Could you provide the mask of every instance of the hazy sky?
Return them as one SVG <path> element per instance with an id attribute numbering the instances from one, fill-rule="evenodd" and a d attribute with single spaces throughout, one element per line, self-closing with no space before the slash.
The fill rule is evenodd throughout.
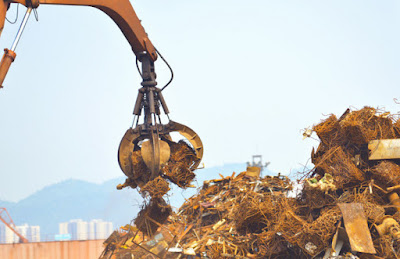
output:
<path id="1" fill-rule="evenodd" d="M 396 114 L 400 108 L 392 99 L 399 98 L 400 8 L 398 1 L 351 1 L 227 0 L 186 1 L 182 0 L 137 0 L 132 3 L 153 43 L 169 61 L 175 72 L 175 82 L 163 92 L 171 112 L 171 118 L 193 128 L 201 137 L 205 147 L 204 162 L 206 167 L 234 162 L 247 162 L 256 152 L 271 162 L 270 169 L 285 173 L 306 163 L 313 145 L 319 144 L 314 140 L 302 140 L 301 130 L 318 122 L 330 113 L 341 114 L 348 106 L 360 108 L 365 105 L 385 107 Z M 38 23 L 32 15 L 17 49 L 17 58 L 10 70 L 0 94 L 0 199 L 16 201 L 47 185 L 70 178 L 100 182 L 123 175 L 118 166 L 117 151 L 120 140 L 132 121 L 132 111 L 140 81 L 135 65 L 135 57 L 124 37 L 112 20 L 99 10 L 93 8 L 40 5 Z M 20 6 L 19 22 L 15 25 L 6 24 L 0 42 L 1 47 L 10 47 L 26 8 Z M 168 71 L 162 61 L 157 61 L 158 81 L 161 86 L 169 79 Z M 7 16 L 14 20 L 16 6 L 12 6 Z"/>

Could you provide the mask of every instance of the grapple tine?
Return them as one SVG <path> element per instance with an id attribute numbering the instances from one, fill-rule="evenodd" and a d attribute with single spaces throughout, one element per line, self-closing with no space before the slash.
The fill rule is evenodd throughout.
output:
<path id="1" fill-rule="evenodd" d="M 179 123 L 172 121 L 170 121 L 168 125 L 170 125 L 169 130 L 169 132 L 178 132 L 190 142 L 194 149 L 196 153 L 198 160 L 191 168 L 196 169 L 199 165 L 203 156 L 203 146 L 202 142 L 200 138 L 195 131 L 190 128 L 189 127 Z"/>
<path id="2" fill-rule="evenodd" d="M 142 153 L 142 157 L 146 165 L 149 169 L 151 173 L 151 177 L 150 178 L 151 180 L 157 177 L 158 174 L 161 168 L 161 165 L 169 160 L 170 152 L 169 145 L 164 142 L 166 146 L 162 144 L 163 141 L 158 138 L 157 134 L 153 133 L 152 133 L 149 141 L 143 142 L 142 145 L 141 149 Z M 161 150 L 162 148 L 167 149 L 167 150 L 162 153 Z M 161 152 L 164 156 L 161 160 Z"/>

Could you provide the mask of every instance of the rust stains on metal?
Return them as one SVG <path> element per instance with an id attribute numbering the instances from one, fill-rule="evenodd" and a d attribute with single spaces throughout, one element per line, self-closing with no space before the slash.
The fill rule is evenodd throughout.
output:
<path id="1" fill-rule="evenodd" d="M 376 254 L 376 253 L 368 226 L 367 221 L 362 204 L 358 203 L 339 203 L 338 205 L 343 215 L 344 225 L 349 238 L 352 251 L 362 252 L 363 253 Z"/>

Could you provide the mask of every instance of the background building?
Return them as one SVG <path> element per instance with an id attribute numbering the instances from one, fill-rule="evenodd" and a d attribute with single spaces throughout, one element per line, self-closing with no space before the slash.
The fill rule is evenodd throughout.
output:
<path id="1" fill-rule="evenodd" d="M 39 242 L 41 241 L 40 236 L 40 226 L 30 226 L 30 228 L 28 232 L 28 240 L 31 242 Z"/>
<path id="2" fill-rule="evenodd" d="M 95 219 L 89 222 L 90 227 L 90 231 L 93 231 L 90 239 L 106 239 L 111 234 L 113 230 L 113 226 L 112 222 L 106 222 L 100 219 Z"/>
<path id="3" fill-rule="evenodd" d="M 40 242 L 40 226 L 30 226 L 27 224 L 23 224 L 25 225 L 17 226 L 15 227 L 16 231 L 29 240 L 29 242 Z M 3 224 L 0 224 L 0 243 L 17 243 L 19 242 L 19 238 L 18 236 L 14 234 L 14 232 Z"/>
<path id="4" fill-rule="evenodd" d="M 0 224 L 0 243 L 13 243 L 14 241 L 14 234 L 12 230 L 7 227 L 3 224 Z"/>
<path id="5" fill-rule="evenodd" d="M 59 235 L 56 235 L 58 240 L 62 240 L 62 237 L 68 238 L 71 240 L 86 240 L 101 239 L 105 239 L 112 233 L 113 229 L 113 223 L 104 221 L 100 219 L 94 219 L 89 222 L 84 221 L 81 219 L 75 219 L 68 222 L 59 223 Z"/>
<path id="6" fill-rule="evenodd" d="M 70 234 L 72 240 L 87 240 L 88 238 L 88 224 L 87 222 L 82 220 L 83 219 L 73 219 L 75 220 L 71 220 L 68 224 L 68 234 Z"/>

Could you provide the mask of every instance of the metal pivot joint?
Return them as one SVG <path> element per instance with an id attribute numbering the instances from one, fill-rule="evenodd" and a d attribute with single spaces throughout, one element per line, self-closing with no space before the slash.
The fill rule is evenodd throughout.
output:
<path id="1" fill-rule="evenodd" d="M 141 85 L 143 86 L 139 91 L 135 104 L 133 114 L 140 117 L 142 109 L 144 109 L 145 122 L 150 122 L 149 115 L 160 115 L 160 105 L 163 109 L 165 114 L 169 114 L 169 110 L 164 98 L 160 89 L 155 86 L 157 85 L 156 78 L 156 74 L 155 70 L 154 63 L 149 57 L 146 52 L 138 53 L 138 58 L 142 65 L 142 70 L 141 74 L 142 78 L 142 82 Z"/>
<path id="2" fill-rule="evenodd" d="M 150 58 L 146 52 L 142 52 L 138 54 L 138 58 L 139 60 L 142 64 L 142 78 L 143 80 L 141 84 L 144 87 L 150 87 L 155 86 L 157 85 L 156 78 L 154 63 Z"/>

